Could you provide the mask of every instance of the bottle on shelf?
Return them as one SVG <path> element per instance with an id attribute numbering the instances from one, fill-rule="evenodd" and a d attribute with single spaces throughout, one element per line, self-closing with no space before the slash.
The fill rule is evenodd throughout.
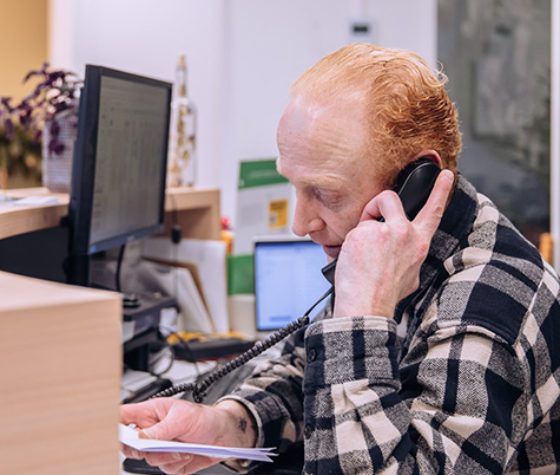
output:
<path id="1" fill-rule="evenodd" d="M 167 182 L 167 186 L 194 186 L 197 180 L 196 145 L 197 113 L 195 105 L 188 96 L 187 89 L 187 71 L 186 56 L 181 54 L 178 61 L 171 108 L 171 112 Z"/>

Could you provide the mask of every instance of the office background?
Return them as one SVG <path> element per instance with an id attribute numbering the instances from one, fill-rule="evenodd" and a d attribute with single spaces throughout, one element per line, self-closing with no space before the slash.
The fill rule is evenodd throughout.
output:
<path id="1" fill-rule="evenodd" d="M 353 40 L 349 26 L 353 20 L 366 20 L 371 26 L 369 40 L 382 46 L 410 49 L 418 53 L 436 68 L 445 53 L 441 33 L 444 20 L 460 14 L 471 18 L 476 14 L 469 2 L 454 0 L 397 0 L 390 2 L 378 0 L 167 0 L 160 2 L 149 0 L 24 0 L 17 2 L 1 0 L 3 11 L 19 20 L 11 23 L 13 28 L 20 22 L 19 30 L 13 33 L 15 43 L 2 45 L 1 55 L 11 54 L 10 61 L 1 61 L 0 94 L 7 94 L 11 75 L 19 78 L 46 58 L 56 67 L 64 67 L 83 75 L 85 63 L 93 63 L 173 81 L 178 54 L 187 53 L 189 94 L 199 109 L 198 157 L 200 185 L 219 187 L 222 191 L 222 214 L 231 217 L 235 226 L 236 198 L 236 180 L 239 160 L 276 156 L 275 132 L 278 119 L 288 99 L 289 86 L 303 71 L 324 55 Z M 552 25 L 550 32 L 550 98 L 551 164 L 547 179 L 551 182 L 550 227 L 557 243 L 560 237 L 559 152 L 558 98 L 560 54 L 558 49 L 560 24 L 558 1 L 534 1 L 528 2 L 505 2 L 505 8 L 539 10 L 540 20 Z M 485 0 L 486 11 L 499 13 L 500 2 Z M 29 58 L 27 65 L 13 60 L 20 57 Z M 468 22 L 456 23 L 457 28 L 468 28 Z M 560 257 L 557 251 L 555 264 L 559 269 Z M 21 48 L 26 49 L 25 54 L 15 54 Z M 450 13 L 450 4 L 456 11 Z"/>

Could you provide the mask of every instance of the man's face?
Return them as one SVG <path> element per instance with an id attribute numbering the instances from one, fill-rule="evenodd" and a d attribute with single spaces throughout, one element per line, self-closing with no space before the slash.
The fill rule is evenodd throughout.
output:
<path id="1" fill-rule="evenodd" d="M 371 198 L 383 190 L 381 180 L 376 177 L 375 159 L 369 149 L 365 126 L 366 122 L 364 108 L 359 101 L 352 101 L 356 106 L 350 106 L 348 101 L 332 104 L 327 107 L 318 105 L 299 96 L 291 101 L 280 121 L 278 132 L 279 157 L 277 163 L 278 171 L 295 186 L 297 201 L 292 231 L 299 236 L 309 235 L 312 240 L 322 245 L 325 252 L 332 259 L 337 257 L 346 234 L 358 224 L 363 208 Z"/>

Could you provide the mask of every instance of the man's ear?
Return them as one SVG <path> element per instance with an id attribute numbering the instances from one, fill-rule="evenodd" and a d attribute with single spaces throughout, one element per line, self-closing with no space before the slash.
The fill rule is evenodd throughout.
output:
<path id="1" fill-rule="evenodd" d="M 428 150 L 424 150 L 416 155 L 412 161 L 416 161 L 420 158 L 426 158 L 432 161 L 437 164 L 441 169 L 442 167 L 442 160 L 438 152 L 432 149 L 426 149 Z"/>

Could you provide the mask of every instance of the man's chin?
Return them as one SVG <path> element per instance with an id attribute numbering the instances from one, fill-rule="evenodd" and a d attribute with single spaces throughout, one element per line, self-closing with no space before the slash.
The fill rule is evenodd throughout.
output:
<path id="1" fill-rule="evenodd" d="M 339 252 L 340 254 L 341 245 L 332 246 L 322 245 L 323 251 L 324 251 L 328 258 L 329 263 L 330 262 L 338 257 Z"/>

